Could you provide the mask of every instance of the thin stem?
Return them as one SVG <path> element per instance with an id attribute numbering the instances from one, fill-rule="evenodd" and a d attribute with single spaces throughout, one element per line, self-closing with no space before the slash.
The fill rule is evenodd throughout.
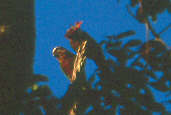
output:
<path id="1" fill-rule="evenodd" d="M 133 13 L 130 8 L 129 5 L 126 5 L 126 7 L 128 11 L 129 14 L 136 19 L 138 18 L 133 14 Z"/>
<path id="2" fill-rule="evenodd" d="M 159 31 L 159 35 L 160 35 L 166 31 L 171 27 L 171 22 L 169 25 L 164 28 L 160 33 Z"/>
<path id="3" fill-rule="evenodd" d="M 149 29 L 155 37 L 156 38 L 160 38 L 160 35 L 156 33 L 156 32 L 153 28 L 149 20 L 147 18 L 146 23 Z"/>

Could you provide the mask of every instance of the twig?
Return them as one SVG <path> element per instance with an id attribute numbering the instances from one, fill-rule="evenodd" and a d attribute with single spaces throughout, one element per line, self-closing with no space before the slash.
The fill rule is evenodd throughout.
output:
<path id="1" fill-rule="evenodd" d="M 146 23 L 148 27 L 152 33 L 156 38 L 160 38 L 160 35 L 159 37 L 160 34 L 157 34 L 155 30 L 153 28 L 148 19 L 147 18 Z M 136 19 L 138 18 L 132 13 L 132 12 L 128 4 L 127 6 L 126 6 L 129 14 Z M 166 29 L 162 30 L 162 32 L 159 33 L 163 33 L 163 30 L 164 31 L 168 28 L 164 28 Z M 169 27 L 171 26 L 170 24 Z"/>
<path id="2" fill-rule="evenodd" d="M 160 35 L 171 27 L 171 23 L 160 32 L 158 34 L 152 26 L 149 20 L 148 21 L 148 17 L 145 21 L 146 27 L 147 28 L 150 30 L 155 38 L 155 40 L 159 41 L 165 45 L 166 45 L 162 39 L 160 39 Z M 132 12 L 128 4 L 127 6 L 126 6 L 129 14 L 137 20 L 139 20 L 137 18 Z"/>
<path id="3" fill-rule="evenodd" d="M 129 6 L 130 5 L 126 5 L 126 9 L 127 7 L 128 12 L 131 16 L 137 20 L 138 20 L 136 16 L 134 15 Z"/>
<path id="4" fill-rule="evenodd" d="M 165 27 L 162 31 L 159 32 L 159 36 L 160 35 L 166 31 L 171 27 L 171 22 L 169 25 Z"/>
<path id="5" fill-rule="evenodd" d="M 155 37 L 156 38 L 160 38 L 160 34 L 157 34 L 155 30 L 153 28 L 151 24 L 147 18 L 146 22 L 148 27 L 152 33 Z"/>
<path id="6" fill-rule="evenodd" d="M 149 40 L 149 26 L 147 22 L 145 22 L 146 32 L 146 41 L 148 42 Z M 147 43 L 146 46 L 145 54 L 148 54 L 150 50 L 149 44 Z"/>

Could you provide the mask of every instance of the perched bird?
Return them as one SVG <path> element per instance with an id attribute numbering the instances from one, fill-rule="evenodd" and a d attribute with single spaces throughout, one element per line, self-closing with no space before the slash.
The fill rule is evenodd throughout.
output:
<path id="1" fill-rule="evenodd" d="M 82 42 L 87 41 L 86 47 L 86 51 L 85 55 L 88 56 L 86 57 L 95 61 L 96 65 L 100 66 L 103 62 L 104 64 L 105 58 L 103 52 L 99 44 L 97 43 L 96 42 L 87 32 L 83 31 L 80 27 L 83 22 L 81 21 L 79 22 L 77 22 L 75 26 L 70 26 L 72 27 L 68 29 L 65 35 L 65 36 L 70 42 L 72 48 L 77 52 L 78 48 L 82 43 Z"/>
<path id="2" fill-rule="evenodd" d="M 66 49 L 62 47 L 55 47 L 52 52 L 53 56 L 56 57 L 56 58 L 59 62 L 62 69 L 65 74 L 69 79 L 72 83 L 75 79 L 74 77 L 73 79 L 73 73 L 74 65 L 76 57 L 77 56 Z M 85 72 L 84 72 L 80 75 L 84 75 L 81 77 L 85 78 L 86 76 L 85 77 Z"/>

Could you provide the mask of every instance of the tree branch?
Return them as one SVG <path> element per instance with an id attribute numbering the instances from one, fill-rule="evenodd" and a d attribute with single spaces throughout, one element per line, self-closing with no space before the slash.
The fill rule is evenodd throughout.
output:
<path id="1" fill-rule="evenodd" d="M 152 33 L 155 37 L 156 38 L 160 38 L 160 34 L 157 34 L 155 30 L 153 28 L 149 20 L 147 18 L 146 22 L 148 27 Z"/>
<path id="2" fill-rule="evenodd" d="M 166 31 L 171 27 L 171 22 L 169 25 L 164 28 L 164 29 L 159 32 L 159 36 L 160 35 Z"/>

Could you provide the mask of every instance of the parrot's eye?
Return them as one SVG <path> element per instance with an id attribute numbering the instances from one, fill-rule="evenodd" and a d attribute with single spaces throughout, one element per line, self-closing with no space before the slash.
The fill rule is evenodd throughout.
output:
<path id="1" fill-rule="evenodd" d="M 65 50 L 61 49 L 58 49 L 56 52 L 57 57 L 62 57 L 66 55 L 66 54 Z"/>
<path id="2" fill-rule="evenodd" d="M 58 57 L 60 57 L 62 53 L 62 51 L 59 47 L 55 47 L 57 48 L 54 48 L 52 52 L 53 56 Z"/>

